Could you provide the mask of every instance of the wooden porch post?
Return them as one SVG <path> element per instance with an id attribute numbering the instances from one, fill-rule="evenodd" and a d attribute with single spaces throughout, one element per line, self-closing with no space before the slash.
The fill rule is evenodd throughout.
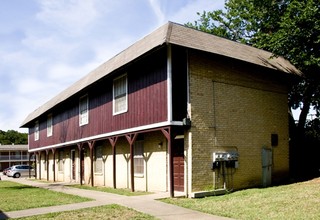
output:
<path id="1" fill-rule="evenodd" d="M 46 160 L 47 174 L 47 181 L 49 181 L 49 150 L 46 150 Z"/>
<path id="2" fill-rule="evenodd" d="M 55 167 L 56 163 L 55 159 L 56 153 L 56 149 L 54 148 L 52 149 L 53 157 L 53 182 L 57 181 L 56 180 L 56 165 Z"/>
<path id="3" fill-rule="evenodd" d="M 29 155 L 28 160 L 28 165 L 31 166 L 31 153 L 27 154 Z M 29 166 L 29 178 L 31 178 L 31 170 Z"/>
<path id="4" fill-rule="evenodd" d="M 113 188 L 116 189 L 116 150 L 115 146 L 118 139 L 118 137 L 111 137 L 113 138 L 108 138 L 109 141 L 112 147 L 113 163 Z"/>
<path id="5" fill-rule="evenodd" d="M 82 148 L 83 144 L 82 143 L 78 143 L 77 145 L 78 147 L 79 155 L 79 159 L 80 163 L 79 161 L 80 175 L 80 179 L 79 177 L 80 181 L 80 185 L 83 185 L 83 179 L 82 172 L 83 174 L 82 159 Z"/>
<path id="6" fill-rule="evenodd" d="M 165 128 L 161 129 L 162 132 L 166 138 L 168 142 L 168 146 L 169 162 L 169 173 L 170 189 L 169 188 L 170 193 L 170 197 L 174 197 L 174 186 L 173 169 L 173 159 L 172 150 L 172 146 L 171 139 L 172 141 L 171 134 L 171 129 L 170 127 L 166 129 Z"/>
<path id="7" fill-rule="evenodd" d="M 95 142 L 96 141 L 88 141 L 88 145 L 90 150 L 90 162 L 91 178 L 91 185 L 93 188 L 94 184 L 94 176 L 93 161 L 93 150 Z"/>
<path id="8" fill-rule="evenodd" d="M 134 192 L 135 191 L 134 186 L 134 152 L 133 145 L 137 137 L 138 133 L 133 133 L 135 134 L 131 134 L 125 135 L 126 138 L 129 143 L 130 147 L 130 165 L 131 187 L 132 192 Z"/>
<path id="9" fill-rule="evenodd" d="M 41 180 L 41 150 L 39 153 L 39 180 Z"/>
<path id="10" fill-rule="evenodd" d="M 34 165 L 35 175 L 35 179 L 37 179 L 37 158 L 38 152 L 34 152 Z"/>

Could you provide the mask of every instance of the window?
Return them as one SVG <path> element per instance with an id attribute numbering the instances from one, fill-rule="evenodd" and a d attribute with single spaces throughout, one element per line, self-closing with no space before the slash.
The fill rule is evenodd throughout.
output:
<path id="1" fill-rule="evenodd" d="M 113 87 L 113 114 L 119 114 L 127 111 L 127 75 L 123 75 L 119 77 L 115 79 L 114 78 Z"/>
<path id="2" fill-rule="evenodd" d="M 62 172 L 63 170 L 63 161 L 64 153 L 61 149 L 59 152 L 58 158 L 59 156 L 58 161 L 59 159 L 58 166 L 58 171 Z"/>
<path id="3" fill-rule="evenodd" d="M 36 121 L 34 129 L 34 139 L 35 141 L 39 140 L 39 123 L 40 122 Z"/>
<path id="4" fill-rule="evenodd" d="M 53 132 L 53 121 L 52 114 L 49 114 L 47 118 L 47 137 L 52 136 Z"/>
<path id="5" fill-rule="evenodd" d="M 88 124 L 89 120 L 88 102 L 88 97 L 87 95 L 82 97 L 81 96 L 79 103 L 79 124 L 80 126 Z"/>
<path id="6" fill-rule="evenodd" d="M 102 146 L 99 146 L 95 147 L 95 172 L 98 173 L 102 173 L 103 166 L 102 153 Z"/>
<path id="7" fill-rule="evenodd" d="M 144 173 L 144 159 L 143 155 L 144 151 L 143 141 L 136 141 L 134 145 L 134 174 L 137 175 L 143 175 Z"/>

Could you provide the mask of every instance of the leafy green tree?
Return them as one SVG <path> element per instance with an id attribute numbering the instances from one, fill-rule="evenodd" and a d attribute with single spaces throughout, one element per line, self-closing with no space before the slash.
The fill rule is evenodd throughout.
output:
<path id="1" fill-rule="evenodd" d="M 2 145 L 19 144 L 28 144 L 28 134 L 26 133 L 21 133 L 17 131 L 13 130 L 8 130 L 7 132 L 0 130 L 0 142 Z"/>
<path id="2" fill-rule="evenodd" d="M 186 23 L 187 26 L 243 43 L 249 44 L 272 52 L 276 56 L 283 56 L 298 68 L 304 75 L 299 82 L 292 87 L 289 96 L 289 105 L 294 109 L 301 108 L 298 126 L 300 133 L 305 129 L 307 116 L 312 105 L 315 109 L 318 117 L 320 112 L 320 9 L 320 2 L 316 0 L 226 0 L 225 5 L 225 10 L 205 11 L 202 14 L 198 13 L 199 19 L 193 23 Z"/>

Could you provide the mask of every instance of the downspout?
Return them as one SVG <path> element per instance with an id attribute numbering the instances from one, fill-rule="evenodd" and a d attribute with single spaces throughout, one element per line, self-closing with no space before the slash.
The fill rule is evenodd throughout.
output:
<path id="1" fill-rule="evenodd" d="M 168 121 L 169 123 L 172 122 L 173 118 L 172 120 L 172 51 L 171 44 L 167 44 L 167 100 L 168 110 L 167 108 Z"/>
<path id="2" fill-rule="evenodd" d="M 172 108 L 172 49 L 171 44 L 168 43 L 167 46 L 167 97 L 168 113 L 167 111 L 168 118 L 168 122 L 171 123 L 173 119 Z M 169 133 L 166 137 L 168 141 L 168 145 L 169 165 L 169 175 L 170 189 L 169 189 L 171 198 L 172 197 L 174 197 L 174 187 L 173 168 L 173 157 L 172 152 L 171 133 L 169 129 Z"/>
<path id="3" fill-rule="evenodd" d="M 187 132 L 188 136 L 187 160 L 186 173 L 186 183 L 187 181 L 186 188 L 186 194 L 188 197 L 192 190 L 192 133 L 190 128 Z M 187 86 L 187 117 L 189 117 L 191 121 L 191 110 L 190 90 L 190 81 L 189 62 L 189 51 L 190 50 L 186 49 L 186 62 Z"/>

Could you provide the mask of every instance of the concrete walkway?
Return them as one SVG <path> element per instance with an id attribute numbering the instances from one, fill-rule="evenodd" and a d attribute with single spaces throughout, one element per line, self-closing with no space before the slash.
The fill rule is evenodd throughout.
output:
<path id="1" fill-rule="evenodd" d="M 20 178 L 16 179 L 4 176 L 1 176 L 3 180 L 7 180 L 16 182 L 27 185 L 53 190 L 59 192 L 76 195 L 93 199 L 93 201 L 72 204 L 39 208 L 36 208 L 25 210 L 6 212 L 0 213 L 0 219 L 16 218 L 56 212 L 66 211 L 99 206 L 110 204 L 117 204 L 131 208 L 141 212 L 149 214 L 159 219 L 167 220 L 180 219 L 188 220 L 189 219 L 196 220 L 194 219 L 226 220 L 230 218 L 221 217 L 207 214 L 173 205 L 164 203 L 156 200 L 157 199 L 169 197 L 169 193 L 158 193 L 141 196 L 123 196 L 115 194 L 107 193 L 91 190 L 79 189 L 65 186 L 66 183 L 46 183 L 35 181 L 31 181 L 24 178 Z"/>

